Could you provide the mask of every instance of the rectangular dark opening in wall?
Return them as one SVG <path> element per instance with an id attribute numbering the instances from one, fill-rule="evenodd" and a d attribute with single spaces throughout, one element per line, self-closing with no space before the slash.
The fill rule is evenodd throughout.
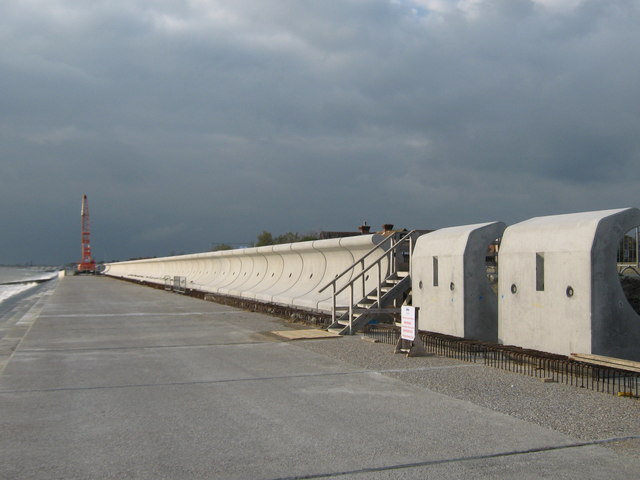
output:
<path id="1" fill-rule="evenodd" d="M 536 253 L 536 291 L 544 291 L 544 253 Z"/>
<path id="2" fill-rule="evenodd" d="M 438 257 L 434 255 L 433 260 L 433 286 L 438 286 Z"/>

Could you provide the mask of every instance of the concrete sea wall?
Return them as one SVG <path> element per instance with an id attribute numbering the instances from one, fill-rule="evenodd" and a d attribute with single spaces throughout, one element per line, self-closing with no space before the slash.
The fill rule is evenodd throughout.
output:
<path id="1" fill-rule="evenodd" d="M 332 293 L 330 287 L 321 293 L 318 291 L 377 245 L 380 254 L 388 247 L 390 238 L 378 234 L 250 248 L 112 263 L 105 265 L 105 275 L 162 285 L 167 277 L 181 276 L 186 278 L 186 287 L 190 289 L 297 308 L 323 313 L 330 313 L 332 306 Z M 339 280 L 338 289 L 344 285 L 363 269 L 359 266 Z M 338 296 L 337 303 L 347 305 L 348 289 Z M 365 283 L 366 289 L 371 291 L 377 285 L 372 275 Z M 364 263 L 365 268 L 378 254 L 372 254 Z M 383 260 L 383 269 L 388 269 L 387 261 Z"/>

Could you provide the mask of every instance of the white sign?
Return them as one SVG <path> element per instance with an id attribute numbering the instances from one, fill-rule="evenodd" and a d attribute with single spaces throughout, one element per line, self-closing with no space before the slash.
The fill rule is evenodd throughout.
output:
<path id="1" fill-rule="evenodd" d="M 401 337 L 403 340 L 407 340 L 411 341 L 415 340 L 416 334 L 416 307 L 408 306 L 402 306 L 401 311 Z"/>

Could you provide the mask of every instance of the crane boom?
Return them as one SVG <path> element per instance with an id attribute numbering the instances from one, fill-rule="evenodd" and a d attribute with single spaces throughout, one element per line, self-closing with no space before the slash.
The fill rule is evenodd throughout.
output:
<path id="1" fill-rule="evenodd" d="M 81 241 L 82 259 L 77 268 L 77 273 L 95 273 L 96 269 L 95 261 L 92 257 L 91 253 L 90 238 L 90 221 L 87 195 L 84 194 L 82 199 L 81 216 Z"/>

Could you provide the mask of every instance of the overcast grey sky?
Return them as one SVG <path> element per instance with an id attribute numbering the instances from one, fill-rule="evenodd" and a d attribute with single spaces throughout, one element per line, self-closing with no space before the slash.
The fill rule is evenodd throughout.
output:
<path id="1" fill-rule="evenodd" d="M 82 193 L 88 194 L 92 224 L 92 246 L 97 260 L 207 251 L 213 243 L 251 243 L 260 231 L 354 230 L 364 219 L 376 228 L 384 222 L 407 228 L 434 228 L 495 220 L 512 224 L 535 216 L 640 205 L 640 1 L 628 0 L 3 0 L 0 4 L 0 263 L 28 262 L 56 264 L 80 260 L 80 208 Z"/>

